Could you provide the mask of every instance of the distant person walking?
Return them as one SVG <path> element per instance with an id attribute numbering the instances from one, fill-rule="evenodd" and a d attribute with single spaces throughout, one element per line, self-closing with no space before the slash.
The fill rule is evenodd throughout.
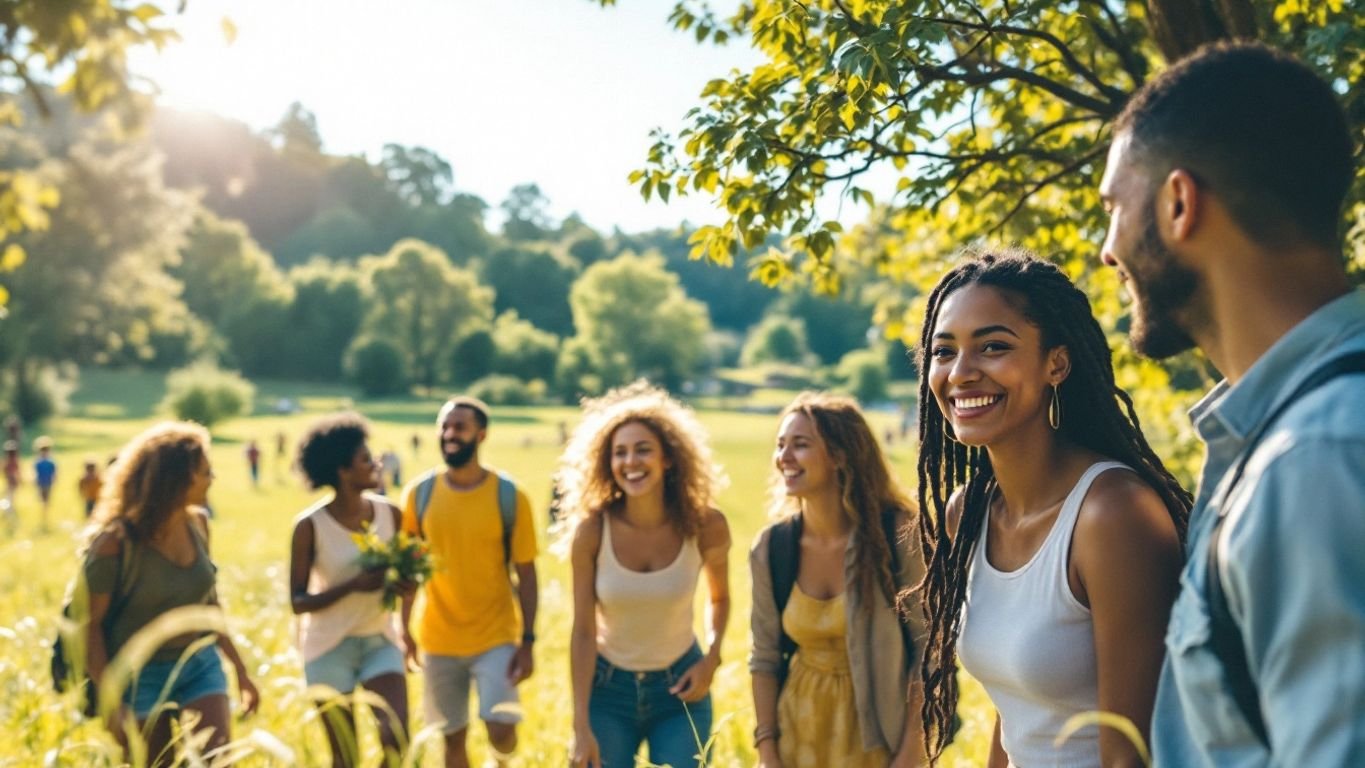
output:
<path id="1" fill-rule="evenodd" d="M 84 504 L 84 513 L 86 518 L 90 518 L 94 510 L 100 495 L 103 484 L 96 461 L 88 459 L 84 462 L 83 472 L 78 482 L 78 492 Z"/>
<path id="2" fill-rule="evenodd" d="M 11 534 L 16 530 L 18 522 L 18 516 L 15 504 L 15 495 L 21 483 L 22 473 L 19 452 L 19 444 L 16 440 L 10 439 L 3 442 L 3 468 L 6 486 L 3 502 L 6 524 Z"/>
<path id="3" fill-rule="evenodd" d="M 922 765 L 918 694 L 911 674 L 922 647 L 922 621 L 915 612 L 904 622 L 895 607 L 898 592 L 918 584 L 923 569 L 920 555 L 907 530 L 916 516 L 914 505 L 897 486 L 871 428 L 852 398 L 804 392 L 783 410 L 773 454 L 772 511 L 779 519 L 761 531 L 748 554 L 752 579 L 751 652 L 749 664 L 757 725 L 754 740 L 761 768 L 905 768 Z"/>
<path id="4" fill-rule="evenodd" d="M 45 532 L 49 529 L 50 515 L 51 495 L 57 472 L 57 466 L 52 456 L 52 440 L 45 435 L 34 440 L 34 447 L 38 455 L 34 464 L 35 482 L 39 495 L 41 507 L 41 515 L 40 530 Z"/>
<path id="5" fill-rule="evenodd" d="M 209 521 L 201 507 L 214 476 L 208 460 L 209 434 L 200 426 L 183 422 L 165 422 L 147 429 L 123 448 L 110 470 L 109 485 L 96 511 L 94 533 L 83 571 L 90 592 L 86 666 L 92 679 L 99 680 L 109 662 L 136 633 L 170 611 L 185 606 L 217 606 L 216 567 L 210 557 Z M 189 714 L 180 724 L 205 739 L 202 752 L 211 755 L 229 741 L 230 713 L 222 661 L 225 656 L 234 669 L 245 712 L 255 711 L 259 695 L 228 633 L 217 633 L 215 643 L 204 644 L 208 632 L 196 630 L 176 635 L 163 643 L 134 677 L 122 698 L 122 707 L 108 725 L 121 736 L 125 715 L 131 715 L 147 738 L 147 754 L 152 766 L 170 765 L 175 761 L 173 720 Z M 125 595 L 113 616 L 107 616 L 115 592 Z"/>
<path id="6" fill-rule="evenodd" d="M 1135 94 L 1116 123 L 1100 193 L 1111 216 L 1101 259 L 1118 270 L 1133 299 L 1130 338 L 1138 352 L 1160 359 L 1197 346 L 1225 377 L 1190 413 L 1206 448 L 1180 590 L 1171 618 L 1153 728 L 1154 755 L 1158 766 L 1365 766 L 1365 397 L 1365 292 L 1352 288 L 1342 256 L 1343 202 L 1356 177 L 1357 130 L 1351 128 L 1333 86 L 1284 53 L 1254 43 L 1210 45 L 1167 69 Z"/>
<path id="7" fill-rule="evenodd" d="M 312 505 L 296 518 L 292 540 L 289 581 L 292 610 L 301 617 L 299 638 L 308 686 L 323 686 L 343 696 L 361 687 L 378 695 L 386 706 L 373 708 L 385 759 L 399 761 L 407 744 L 408 704 L 404 657 L 393 611 L 385 610 L 381 594 L 386 579 L 383 570 L 362 571 L 359 564 L 360 550 L 353 537 L 370 530 L 387 542 L 400 529 L 401 512 L 382 497 L 369 492 L 377 487 L 379 472 L 368 445 L 368 424 L 358 415 L 345 413 L 316 421 L 300 442 L 297 464 L 314 489 L 331 488 L 332 496 Z M 329 697 L 319 702 L 335 766 L 350 766 L 358 752 L 356 738 L 358 724 L 348 702 Z"/>
<path id="8" fill-rule="evenodd" d="M 561 512 L 569 514 L 574 605 L 570 655 L 574 729 L 571 763 L 592 768 L 633 768 L 642 742 L 648 745 L 649 763 L 683 768 L 705 764 L 704 747 L 710 740 L 713 711 L 709 690 L 720 661 L 720 651 L 730 612 L 727 559 L 731 541 L 726 519 L 713 505 L 723 482 L 702 429 L 692 412 L 662 391 L 641 382 L 583 403 L 584 418 L 567 445 L 558 479 Z M 706 652 L 702 651 L 694 634 L 693 608 L 698 579 L 704 572 L 708 596 Z"/>
<path id="9" fill-rule="evenodd" d="M 259 487 L 260 464 L 262 452 L 256 440 L 252 439 L 248 443 L 244 450 L 244 454 L 247 461 L 251 480 L 253 487 Z"/>
<path id="10" fill-rule="evenodd" d="M 397 452 L 391 447 L 385 450 L 381 457 L 381 463 L 382 471 L 387 474 L 389 482 L 395 489 L 402 488 L 402 462 Z"/>
<path id="11" fill-rule="evenodd" d="M 517 745 L 516 725 L 522 718 L 516 686 L 532 675 L 538 588 L 534 559 L 538 549 L 530 503 L 524 492 L 501 473 L 482 464 L 478 453 L 488 433 L 489 409 L 480 399 L 456 396 L 441 407 L 435 426 L 445 466 L 426 472 L 405 488 L 402 496 L 403 530 L 424 536 L 440 568 L 424 586 L 425 608 L 416 621 L 416 637 L 411 633 L 413 621 L 406 603 L 403 624 L 408 655 L 416 664 L 419 645 L 425 678 L 424 697 L 428 723 L 439 724 L 445 738 L 445 765 L 451 768 L 468 766 L 467 743 L 470 685 L 478 686 L 479 715 L 486 725 L 495 763 L 506 764 Z M 507 588 L 510 570 L 515 573 L 514 589 Z"/>

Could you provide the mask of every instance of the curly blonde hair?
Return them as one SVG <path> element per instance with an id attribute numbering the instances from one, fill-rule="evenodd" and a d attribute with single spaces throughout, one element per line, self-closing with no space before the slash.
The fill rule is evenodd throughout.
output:
<path id="1" fill-rule="evenodd" d="M 135 538 L 145 541 L 165 522 L 176 507 L 184 504 L 196 471 L 207 459 L 210 437 L 205 427 L 189 422 L 163 422 L 146 429 L 124 446 L 111 466 L 94 514 L 92 536 L 120 519 L 128 523 Z"/>
<path id="2" fill-rule="evenodd" d="M 722 469 L 714 462 L 705 432 L 692 410 L 659 388 L 642 380 L 613 390 L 600 397 L 582 401 L 583 418 L 570 437 L 555 478 L 567 534 L 582 522 L 604 512 L 624 498 L 624 493 L 616 483 L 611 470 L 611 441 L 618 428 L 635 422 L 649 429 L 659 440 L 670 467 L 665 474 L 664 493 L 665 512 L 683 537 L 696 537 L 704 516 L 714 505 L 714 498 L 727 483 Z"/>
<path id="3" fill-rule="evenodd" d="M 917 506 L 897 483 L 872 429 L 854 399 L 842 395 L 807 391 L 799 394 L 780 414 L 779 423 L 796 412 L 805 415 L 823 442 L 835 466 L 844 516 L 857 533 L 855 557 L 858 587 L 862 594 L 871 594 L 872 589 L 879 588 L 894 605 L 896 592 L 891 567 L 891 549 L 897 542 L 887 541 L 880 516 L 893 510 L 903 511 L 911 520 L 915 519 Z M 769 485 L 771 517 L 784 518 L 800 512 L 800 500 L 787 495 L 781 472 L 775 466 Z"/>

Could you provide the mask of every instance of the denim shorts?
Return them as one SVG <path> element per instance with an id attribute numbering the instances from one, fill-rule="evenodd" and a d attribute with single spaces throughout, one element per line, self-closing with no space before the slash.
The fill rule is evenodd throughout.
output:
<path id="1" fill-rule="evenodd" d="M 213 695 L 227 695 L 227 682 L 216 646 L 208 645 L 195 652 L 186 659 L 178 671 L 179 659 L 147 662 L 124 691 L 123 700 L 133 711 L 138 720 L 146 720 L 159 703 L 182 707 L 199 699 Z"/>
<path id="2" fill-rule="evenodd" d="M 381 633 L 367 636 L 350 636 L 345 638 L 335 647 L 311 661 L 305 663 L 304 672 L 308 686 L 323 685 L 343 694 L 352 692 L 359 684 L 386 674 L 405 674 L 405 667 L 403 655 L 399 647 Z"/>
<path id="3" fill-rule="evenodd" d="M 678 768 L 695 768 L 706 763 L 698 757 L 710 738 L 712 722 L 712 703 L 710 693 L 696 703 L 685 703 L 669 690 L 688 669 L 702 659 L 703 655 L 695 643 L 690 650 L 664 670 L 639 672 L 618 668 L 601 657 L 597 658 L 589 704 L 590 725 L 599 746 L 603 768 L 634 768 L 635 757 L 642 743 L 647 744 L 650 763 Z"/>
<path id="4" fill-rule="evenodd" d="M 479 700 L 479 715 L 482 721 L 513 724 L 522 720 L 517 689 L 508 678 L 508 667 L 517 649 L 513 644 L 503 644 L 473 656 L 452 656 L 429 654 L 424 655 L 424 695 L 427 723 L 441 723 L 442 733 L 451 734 L 465 729 L 469 722 L 469 699 L 471 683 L 476 686 Z"/>

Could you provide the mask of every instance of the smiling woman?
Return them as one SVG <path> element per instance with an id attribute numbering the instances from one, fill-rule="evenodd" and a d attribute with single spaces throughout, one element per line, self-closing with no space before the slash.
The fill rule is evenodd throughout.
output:
<path id="1" fill-rule="evenodd" d="M 573 576 L 574 611 L 570 663 L 574 709 L 573 765 L 597 768 L 631 768 L 642 743 L 648 743 L 650 763 L 680 768 L 708 763 L 712 712 L 710 687 L 717 668 L 730 605 L 727 560 L 731 540 L 727 520 L 713 505 L 722 482 L 719 468 L 713 464 L 707 438 L 694 414 L 660 389 L 638 382 L 584 403 L 585 418 L 569 440 L 557 482 L 562 490 Z M 705 574 L 709 595 L 707 652 L 703 653 L 693 633 L 693 603 L 699 575 Z"/>
<path id="2" fill-rule="evenodd" d="M 1114 730 L 1083 729 L 1059 747 L 1052 743 L 1072 715 L 1099 710 L 1127 717 L 1146 738 L 1163 650 L 1162 638 L 1175 589 L 1190 498 L 1147 445 L 1127 394 L 1115 385 L 1110 351 L 1085 297 L 1058 268 L 1023 251 L 1000 254 L 973 255 L 939 281 L 928 301 L 918 363 L 921 385 L 920 500 L 930 513 L 920 516 L 920 534 L 930 556 L 922 601 L 929 623 L 928 649 L 921 670 L 926 696 L 923 719 L 929 753 L 936 758 L 947 744 L 957 704 L 956 660 L 984 685 L 998 711 L 990 765 L 1136 765 L 1137 749 Z"/>

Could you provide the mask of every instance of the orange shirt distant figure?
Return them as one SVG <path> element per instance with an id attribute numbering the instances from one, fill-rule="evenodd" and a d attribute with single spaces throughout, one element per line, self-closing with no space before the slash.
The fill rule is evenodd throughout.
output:
<path id="1" fill-rule="evenodd" d="M 103 484 L 95 461 L 87 459 L 84 463 L 84 470 L 78 482 L 79 493 L 85 505 L 85 515 L 88 519 L 92 515 L 95 505 L 98 500 Z"/>

